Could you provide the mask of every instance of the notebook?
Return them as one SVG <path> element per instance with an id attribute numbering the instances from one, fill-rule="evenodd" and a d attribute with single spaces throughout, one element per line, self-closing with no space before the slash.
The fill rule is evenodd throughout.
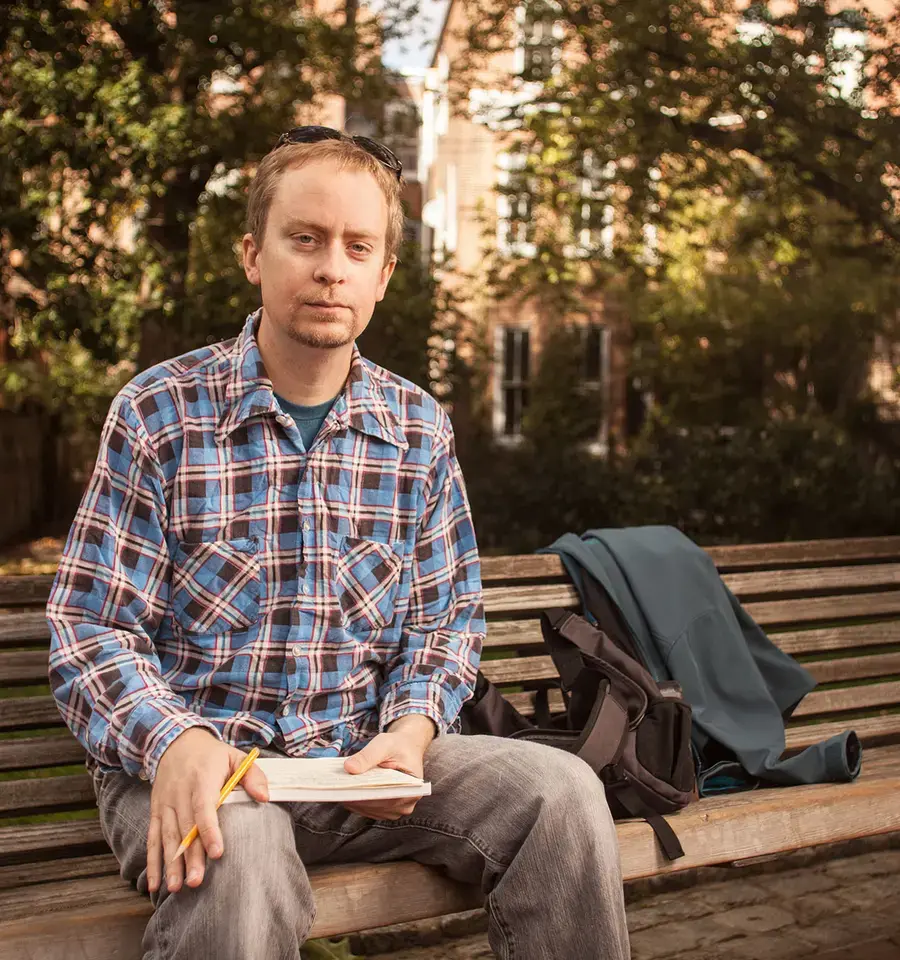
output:
<path id="1" fill-rule="evenodd" d="M 268 781 L 270 802 L 353 802 L 369 800 L 421 797 L 431 795 L 431 784 L 401 771 L 378 767 L 361 774 L 349 774 L 344 769 L 344 757 L 331 758 L 260 758 L 255 763 L 265 774 Z M 245 802 L 253 799 L 238 785 L 226 799 L 224 803 Z"/>

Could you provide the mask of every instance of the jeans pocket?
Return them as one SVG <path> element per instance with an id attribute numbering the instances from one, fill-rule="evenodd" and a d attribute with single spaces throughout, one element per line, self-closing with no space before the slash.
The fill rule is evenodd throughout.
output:
<path id="1" fill-rule="evenodd" d="M 259 541 L 253 537 L 227 541 L 183 542 L 178 544 L 173 563 L 171 596 L 174 620 L 183 631 L 199 635 L 213 635 L 231 631 L 245 630 L 258 622 L 260 610 L 260 580 Z"/>
<path id="2" fill-rule="evenodd" d="M 341 609 L 346 629 L 352 632 L 370 632 L 383 628 L 392 621 L 402 565 L 401 545 L 343 536 L 338 544 L 333 568 L 336 595 Z"/>

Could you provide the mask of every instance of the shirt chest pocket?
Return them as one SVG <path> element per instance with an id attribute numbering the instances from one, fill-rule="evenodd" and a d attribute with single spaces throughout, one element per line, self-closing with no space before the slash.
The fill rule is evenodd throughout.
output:
<path id="1" fill-rule="evenodd" d="M 259 542 L 256 537 L 235 540 L 179 543 L 174 555 L 171 590 L 173 615 L 176 622 L 184 631 L 194 634 L 218 634 L 230 631 L 243 631 L 258 622 L 260 609 L 260 575 Z"/>
<path id="2" fill-rule="evenodd" d="M 353 632 L 370 632 L 387 626 L 393 619 L 402 566 L 402 543 L 391 543 L 348 537 L 337 537 L 334 542 L 333 577 L 336 596 L 340 606 L 346 628 Z"/>

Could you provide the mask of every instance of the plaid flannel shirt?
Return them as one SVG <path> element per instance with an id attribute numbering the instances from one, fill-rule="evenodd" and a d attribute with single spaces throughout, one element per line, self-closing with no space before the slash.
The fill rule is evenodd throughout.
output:
<path id="1" fill-rule="evenodd" d="M 200 725 L 233 745 L 274 744 L 292 755 L 323 756 L 351 753 L 402 715 L 426 714 L 444 733 L 472 693 L 485 629 L 476 541 L 448 417 L 434 400 L 415 386 L 361 358 L 354 347 L 349 379 L 308 452 L 295 425 L 280 409 L 257 349 L 255 313 L 237 337 L 156 366 L 130 382 L 111 404 L 95 468 L 69 536 L 47 609 L 51 630 L 50 679 L 62 716 L 89 753 L 89 763 L 152 779 L 164 750 L 182 731 Z"/>

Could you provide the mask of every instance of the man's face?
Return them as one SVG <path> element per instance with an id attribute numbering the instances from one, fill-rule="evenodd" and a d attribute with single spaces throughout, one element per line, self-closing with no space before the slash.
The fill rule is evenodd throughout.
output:
<path id="1" fill-rule="evenodd" d="M 258 247 L 249 233 L 243 238 L 244 268 L 250 282 L 261 287 L 264 314 L 280 331 L 303 346 L 324 349 L 340 348 L 354 341 L 367 327 L 377 301 L 382 300 L 396 260 L 384 263 L 388 212 L 386 199 L 374 176 L 363 171 L 342 170 L 330 162 L 315 162 L 297 169 L 288 169 L 280 178 L 270 207 L 262 246 Z"/>

